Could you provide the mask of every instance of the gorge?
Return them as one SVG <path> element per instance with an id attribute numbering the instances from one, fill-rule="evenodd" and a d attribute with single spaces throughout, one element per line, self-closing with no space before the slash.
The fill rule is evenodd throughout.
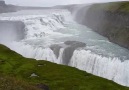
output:
<path id="1" fill-rule="evenodd" d="M 128 26 L 126 17 L 129 14 L 125 14 L 118 12 L 113 12 L 119 9 L 118 8 L 109 12 L 107 7 L 105 11 L 101 10 L 102 7 L 103 10 L 103 6 L 100 8 L 101 5 L 93 5 L 89 7 L 89 5 L 74 5 L 69 7 L 71 8 L 66 8 L 69 6 L 62 7 L 62 9 L 56 9 L 60 7 L 56 7 L 49 10 L 45 9 L 37 10 L 22 10 L 15 12 L 6 13 L 0 14 L 0 43 L 5 45 L 11 49 L 11 50 L 15 51 L 25 57 L 29 58 L 33 58 L 37 60 L 45 60 L 56 63 L 70 66 L 75 67 L 81 70 L 83 70 L 98 76 L 117 82 L 117 83 L 125 86 L 129 86 L 129 64 L 128 35 L 129 37 L 128 30 Z M 105 5 L 104 6 L 112 7 L 113 6 Z M 119 5 L 116 2 L 115 5 Z M 121 31 L 121 29 L 124 30 L 126 31 Z M 124 47 L 120 47 L 120 45 Z M 99 8 L 93 8 L 97 7 Z M 123 16 L 120 15 L 125 15 Z"/>

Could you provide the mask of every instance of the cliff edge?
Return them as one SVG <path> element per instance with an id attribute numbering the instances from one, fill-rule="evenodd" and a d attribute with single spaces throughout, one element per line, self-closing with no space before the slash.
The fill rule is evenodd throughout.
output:
<path id="1" fill-rule="evenodd" d="M 3 13 L 12 12 L 16 11 L 15 6 L 11 5 L 6 5 L 5 1 L 0 0 L 0 13 Z"/>
<path id="2" fill-rule="evenodd" d="M 106 37 L 112 42 L 117 44 L 128 49 L 129 49 L 129 2 L 127 1 L 123 2 L 113 2 L 109 3 L 95 4 L 91 5 L 88 9 L 87 11 L 84 6 L 83 8 L 79 10 L 76 16 L 76 21 L 79 23 L 87 26 L 96 32 Z M 80 19 L 77 19 L 81 16 L 79 15 L 83 15 L 84 17 Z"/>

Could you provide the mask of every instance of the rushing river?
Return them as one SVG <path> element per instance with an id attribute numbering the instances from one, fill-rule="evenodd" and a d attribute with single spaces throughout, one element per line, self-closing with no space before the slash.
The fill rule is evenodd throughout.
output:
<path id="1" fill-rule="evenodd" d="M 112 80 L 122 85 L 129 86 L 129 51 L 126 49 L 119 46 L 108 41 L 108 39 L 94 32 L 89 28 L 85 27 L 87 26 L 80 25 L 74 21 L 72 16 L 70 12 L 66 10 L 31 10 L 29 11 L 25 10 L 27 11 L 22 11 L 11 13 L 1 14 L 0 17 L 0 39 L 0 43 L 4 44 L 13 50 L 17 52 L 25 57 L 32 58 L 34 58 L 38 60 L 46 60 L 60 64 L 63 64 L 78 68 L 93 74 L 99 76 Z M 13 22 L 18 22 L 21 24 L 15 23 Z M 19 32 L 16 32 L 18 28 Z M 15 24 L 10 24 L 13 23 Z M 8 25 L 8 30 L 7 28 Z M 7 35 L 5 34 L 8 33 Z M 5 38 L 7 39 L 2 39 Z M 17 38 L 19 39 L 14 39 Z"/>

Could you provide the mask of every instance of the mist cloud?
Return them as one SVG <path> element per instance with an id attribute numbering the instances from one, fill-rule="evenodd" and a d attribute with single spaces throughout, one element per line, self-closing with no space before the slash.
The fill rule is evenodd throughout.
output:
<path id="1" fill-rule="evenodd" d="M 127 0 L 4 0 L 7 2 L 5 3 L 11 4 L 25 6 L 43 6 L 41 7 L 46 6 L 50 6 L 59 5 L 74 4 L 88 3 L 99 2 L 105 2 L 120 1 L 129 1 Z"/>

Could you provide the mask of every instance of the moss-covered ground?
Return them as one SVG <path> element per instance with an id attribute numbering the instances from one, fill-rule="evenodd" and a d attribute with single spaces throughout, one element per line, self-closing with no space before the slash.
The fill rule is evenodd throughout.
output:
<path id="1" fill-rule="evenodd" d="M 115 11 L 123 12 L 127 12 L 125 13 L 129 12 L 129 1 L 119 1 L 121 2 L 117 2 L 103 3 L 93 4 L 92 7 L 92 9 L 97 10 L 103 10 L 106 11 L 104 10 L 108 11 L 117 12 Z"/>

